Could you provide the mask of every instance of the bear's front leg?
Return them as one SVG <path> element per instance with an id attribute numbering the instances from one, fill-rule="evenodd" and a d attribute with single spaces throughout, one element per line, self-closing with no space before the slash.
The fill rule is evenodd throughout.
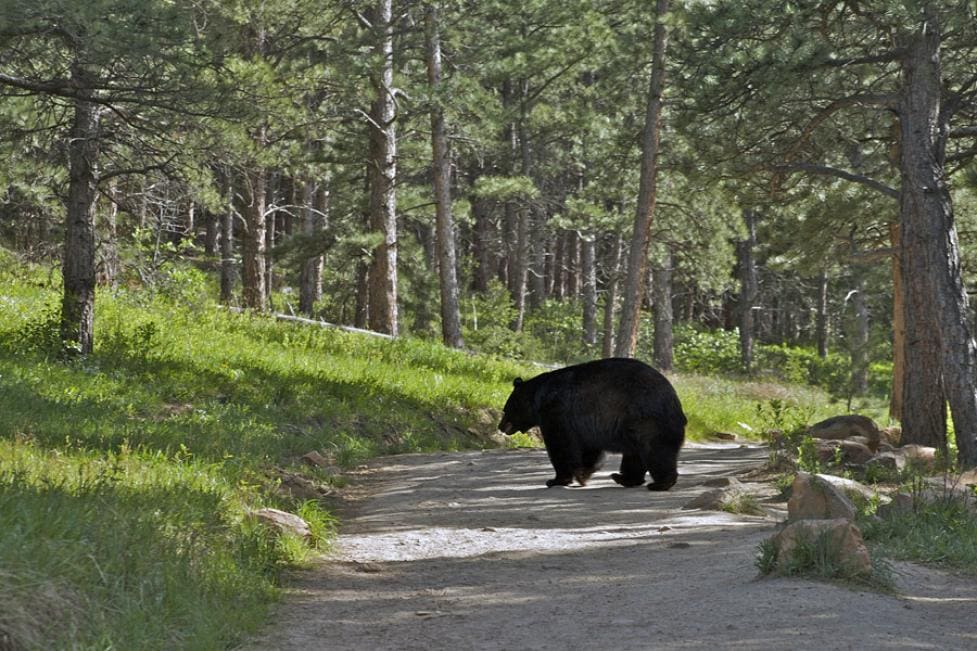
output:
<path id="1" fill-rule="evenodd" d="M 573 440 L 563 435 L 561 429 L 548 423 L 541 423 L 540 429 L 548 455 L 555 472 L 555 477 L 546 482 L 547 487 L 570 485 L 574 481 L 575 470 L 581 466 L 580 455 Z"/>

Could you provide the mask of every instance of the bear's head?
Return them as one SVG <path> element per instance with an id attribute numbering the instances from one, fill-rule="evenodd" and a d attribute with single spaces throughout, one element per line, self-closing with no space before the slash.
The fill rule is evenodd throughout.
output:
<path id="1" fill-rule="evenodd" d="M 504 434 L 509 435 L 519 432 L 525 432 L 537 425 L 533 402 L 534 400 L 533 391 L 527 387 L 521 378 L 516 378 L 513 383 L 513 390 L 506 402 L 503 415 L 498 428 Z"/>

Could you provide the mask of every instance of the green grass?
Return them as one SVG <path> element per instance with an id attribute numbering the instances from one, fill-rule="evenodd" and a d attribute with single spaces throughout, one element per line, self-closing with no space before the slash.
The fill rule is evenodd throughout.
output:
<path id="1" fill-rule="evenodd" d="M 973 508 L 973 497 L 968 503 L 959 496 L 949 494 L 928 499 L 920 499 L 918 491 L 913 509 L 902 512 L 888 513 L 885 517 L 866 518 L 859 523 L 865 538 L 873 553 L 894 559 L 916 561 L 977 573 L 977 513 Z"/>
<path id="2" fill-rule="evenodd" d="M 57 354 L 57 275 L 23 266 L 0 259 L 0 552 L 0 648 L 228 648 L 260 626 L 277 594 L 280 572 L 327 545 L 334 523 L 326 505 L 292 497 L 277 490 L 282 472 L 299 473 L 321 485 L 342 482 L 325 471 L 302 466 L 300 456 L 314 449 L 347 467 L 378 454 L 487 447 L 514 376 L 532 377 L 540 368 L 452 350 L 434 343 L 405 338 L 393 341 L 228 312 L 210 302 L 199 278 L 190 273 L 148 298 L 148 292 L 100 292 L 96 308 L 96 353 L 85 359 L 66 361 Z M 756 406 L 775 398 L 804 410 L 809 402 L 829 411 L 825 396 L 817 391 L 737 383 L 682 374 L 673 378 L 688 414 L 690 439 L 725 430 L 748 435 L 764 428 Z M 265 505 L 300 513 L 311 523 L 316 537 L 311 545 L 267 533 L 247 513 Z M 516 437 L 515 444 L 532 443 L 531 437 Z"/>

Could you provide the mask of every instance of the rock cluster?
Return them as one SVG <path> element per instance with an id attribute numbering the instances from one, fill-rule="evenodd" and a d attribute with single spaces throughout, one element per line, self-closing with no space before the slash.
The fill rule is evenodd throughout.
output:
<path id="1" fill-rule="evenodd" d="M 786 571 L 801 546 L 818 540 L 823 542 L 833 564 L 847 576 L 866 576 L 872 574 L 872 562 L 859 529 L 854 523 L 856 509 L 851 495 L 857 495 L 856 499 L 862 499 L 870 489 L 854 482 L 824 475 L 813 475 L 801 472 L 797 474 L 793 483 L 791 497 L 788 503 L 788 519 L 783 528 L 771 539 L 776 551 L 776 566 L 781 571 Z"/>
<path id="2" fill-rule="evenodd" d="M 815 440 L 818 458 L 822 464 L 829 464 L 839 460 L 846 469 L 867 472 L 871 470 L 900 471 L 908 467 L 916 467 L 927 472 L 937 468 L 939 461 L 937 449 L 913 444 L 900 446 L 901 431 L 897 428 L 880 429 L 870 418 L 859 415 L 844 415 L 830 418 L 815 424 L 809 428 L 806 434 Z"/>

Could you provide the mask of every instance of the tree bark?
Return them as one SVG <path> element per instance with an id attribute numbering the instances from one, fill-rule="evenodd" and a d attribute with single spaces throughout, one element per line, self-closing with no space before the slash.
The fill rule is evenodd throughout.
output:
<path id="1" fill-rule="evenodd" d="M 901 270 L 900 240 L 898 224 L 890 224 L 889 228 L 890 244 L 894 252 L 891 264 L 892 269 L 893 323 L 893 365 L 889 412 L 891 418 L 896 421 L 902 421 L 903 415 L 903 400 L 905 376 L 905 358 L 906 336 L 904 301 L 904 291 Z"/>
<path id="2" fill-rule="evenodd" d="M 100 108 L 90 97 L 90 93 L 79 93 L 83 96 L 74 99 L 74 112 L 69 141 L 69 183 L 66 213 L 65 243 L 62 269 L 64 286 L 60 327 L 61 341 L 66 353 L 88 355 L 93 351 L 94 339 L 95 279 L 95 205 L 97 186 L 96 167 L 100 149 Z M 72 76 L 81 88 L 91 88 L 82 66 L 77 64 L 73 67 Z"/>
<path id="3" fill-rule="evenodd" d="M 221 254 L 220 273 L 220 302 L 225 305 L 230 305 L 233 300 L 233 292 L 235 280 L 234 249 L 234 219 L 235 215 L 234 202 L 234 188 L 232 176 L 228 173 L 222 176 L 225 184 L 225 195 L 227 199 L 227 204 L 221 218 L 220 250 Z"/>
<path id="4" fill-rule="evenodd" d="M 585 235 L 580 237 L 582 282 L 583 286 L 582 296 L 583 308 L 583 335 L 584 343 L 589 346 L 597 345 L 597 305 L 598 301 L 597 292 L 596 257 L 596 237 L 592 235 Z"/>
<path id="5" fill-rule="evenodd" d="M 638 200 L 628 263 L 628 273 L 624 291 L 624 298 L 616 345 L 616 355 L 623 357 L 633 357 L 637 344 L 641 302 L 644 298 L 651 225 L 653 221 L 656 202 L 660 123 L 665 76 L 665 59 L 667 44 L 667 32 L 664 19 L 669 7 L 669 0 L 657 0 L 653 45 L 653 57 L 642 144 L 642 156 Z"/>
<path id="6" fill-rule="evenodd" d="M 816 343 L 818 356 L 823 359 L 827 357 L 828 353 L 828 341 L 829 337 L 828 318 L 828 275 L 826 271 L 822 271 L 818 277 L 818 297 L 816 323 Z"/>
<path id="7" fill-rule="evenodd" d="M 382 236 L 382 242 L 374 249 L 369 274 L 369 326 L 371 330 L 396 336 L 398 332 L 397 226 L 395 185 L 396 179 L 396 112 L 393 83 L 393 39 L 392 0 L 378 0 L 373 22 L 376 33 L 376 46 L 381 56 L 381 67 L 372 80 L 375 97 L 370 114 L 370 206 L 369 210 L 370 228 Z"/>
<path id="8" fill-rule="evenodd" d="M 244 175 L 243 200 L 241 208 L 243 227 L 241 235 L 242 271 L 242 305 L 246 307 L 263 313 L 266 309 L 266 216 L 265 212 L 266 190 L 266 174 L 263 169 L 255 168 L 250 170 Z"/>
<path id="9" fill-rule="evenodd" d="M 614 325 L 620 270 L 623 243 L 621 233 L 616 233 L 613 237 L 607 265 L 608 277 L 606 282 L 603 318 L 603 335 L 602 356 L 607 359 L 614 354 Z"/>
<path id="10" fill-rule="evenodd" d="M 737 247 L 738 251 L 740 279 L 739 316 L 739 335 L 742 367 L 748 373 L 752 373 L 753 363 L 754 321 L 754 309 L 758 292 L 758 286 L 756 264 L 754 253 L 756 245 L 756 213 L 751 209 L 746 209 L 742 212 L 746 230 L 746 238 L 738 243 Z"/>
<path id="11" fill-rule="evenodd" d="M 454 226 L 451 202 L 450 173 L 450 156 L 443 110 L 440 103 L 441 80 L 442 76 L 439 15 L 436 4 L 428 4 L 426 16 L 428 82 L 434 98 L 431 114 L 432 134 L 431 138 L 433 158 L 432 165 L 434 191 L 436 206 L 436 240 L 440 287 L 442 337 L 445 345 L 455 348 L 464 347 L 461 326 Z"/>
<path id="12" fill-rule="evenodd" d="M 906 324 L 909 341 L 914 343 L 926 327 L 936 330 L 939 349 L 930 364 L 938 369 L 928 380 L 940 376 L 953 419 L 960 464 L 967 467 L 977 465 L 977 350 L 968 319 L 969 309 L 961 275 L 959 251 L 949 186 L 944 166 L 949 114 L 942 103 L 943 85 L 940 55 L 941 27 L 937 13 L 931 4 L 925 4 L 922 24 L 906 40 L 906 53 L 902 62 L 903 91 L 900 101 L 901 191 L 900 210 L 902 273 L 907 286 Z M 914 440 L 924 437 L 936 443 L 945 443 L 945 430 L 936 428 L 940 423 L 918 422 L 915 402 L 925 401 L 942 412 L 944 407 L 943 396 L 934 383 L 920 400 L 912 401 L 905 395 L 903 428 Z M 906 387 L 919 384 L 920 377 L 906 377 Z M 907 371 L 914 374 L 913 360 L 907 356 Z"/>
<path id="13" fill-rule="evenodd" d="M 654 325 L 653 360 L 659 370 L 667 371 L 673 369 L 673 325 L 672 282 L 674 257 L 670 248 L 666 247 L 664 258 L 661 265 L 655 269 L 653 280 Z"/>
<path id="14" fill-rule="evenodd" d="M 324 182 L 316 183 L 307 179 L 303 184 L 303 195 L 302 200 L 305 207 L 302 224 L 302 231 L 304 235 L 310 238 L 323 231 L 326 226 L 326 212 L 328 208 L 328 193 Z M 299 303 L 299 311 L 309 316 L 314 316 L 314 305 L 322 298 L 323 255 L 319 254 L 306 259 L 303 263 L 300 276 Z"/>

